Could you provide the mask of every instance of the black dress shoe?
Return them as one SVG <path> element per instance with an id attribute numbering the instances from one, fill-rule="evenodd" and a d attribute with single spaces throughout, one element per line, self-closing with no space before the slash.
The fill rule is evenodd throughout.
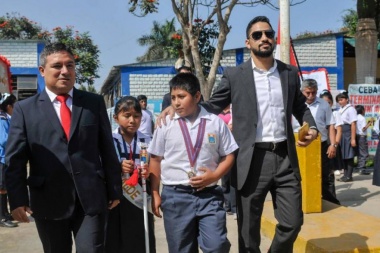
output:
<path id="1" fill-rule="evenodd" d="M 10 213 L 6 213 L 5 215 L 6 219 L 10 221 L 14 221 L 14 219 Z"/>
<path id="2" fill-rule="evenodd" d="M 351 176 L 351 178 L 343 177 L 345 178 L 341 178 L 341 182 L 352 182 L 353 180 Z"/>
<path id="3" fill-rule="evenodd" d="M 18 225 L 14 223 L 9 220 L 3 219 L 5 220 L 1 220 L 0 222 L 0 226 L 2 227 L 6 227 L 10 228 L 17 227 Z"/>
<path id="4" fill-rule="evenodd" d="M 344 182 L 343 180 L 346 180 L 347 177 L 343 176 L 340 178 L 336 179 L 337 181 Z"/>

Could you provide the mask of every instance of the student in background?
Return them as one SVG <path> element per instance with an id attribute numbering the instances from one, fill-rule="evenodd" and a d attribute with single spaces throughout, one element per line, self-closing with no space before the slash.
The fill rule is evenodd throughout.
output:
<path id="1" fill-rule="evenodd" d="M 8 207 L 8 203 L 7 192 L 5 184 L 5 167 L 4 169 L 5 161 L 5 149 L 8 138 L 9 128 L 14 104 L 17 99 L 13 94 L 3 93 L 5 94 L 0 94 L 0 155 L 0 226 L 10 228 L 17 227 L 18 225 L 12 222 L 13 219 L 9 212 Z"/>
<path id="2" fill-rule="evenodd" d="M 234 219 L 237 219 L 236 208 L 236 192 L 235 188 L 231 184 L 231 173 L 230 170 L 227 174 L 222 177 L 222 187 L 224 195 L 224 207 L 228 215 L 233 215 Z M 225 123 L 232 132 L 232 121 L 231 108 L 230 110 L 231 105 L 229 105 L 218 115 Z"/>
<path id="3" fill-rule="evenodd" d="M 150 137 L 152 137 L 152 136 L 154 129 L 154 117 L 152 113 L 152 112 L 147 109 L 147 96 L 143 95 L 139 95 L 137 98 L 138 102 L 139 101 L 142 111 L 142 116 L 140 128 L 138 130 L 142 133 Z"/>
<path id="4" fill-rule="evenodd" d="M 332 114 L 333 115 L 335 122 L 335 143 L 337 144 L 336 151 L 336 155 L 332 160 L 332 164 L 333 170 L 335 170 L 334 174 L 338 176 L 340 175 L 340 171 L 344 166 L 343 164 L 340 143 L 342 135 L 342 128 L 343 122 L 341 118 L 341 116 L 339 112 L 333 109 Z M 320 98 L 324 99 L 330 106 L 332 109 L 333 103 L 333 98 L 331 94 L 328 90 L 323 90 L 320 94 Z"/>
<path id="5" fill-rule="evenodd" d="M 336 96 L 336 101 L 340 106 L 339 112 L 343 121 L 342 132 L 342 138 L 340 143 L 341 147 L 342 156 L 344 167 L 344 175 L 340 178 L 336 180 L 346 182 L 352 182 L 353 180 L 352 176 L 353 172 L 355 151 L 354 150 L 357 145 L 356 142 L 356 131 L 357 113 L 356 111 L 349 102 L 348 91 L 344 91 Z"/>
<path id="6" fill-rule="evenodd" d="M 360 172 L 361 174 L 366 175 L 370 174 L 366 167 L 366 161 L 369 155 L 368 152 L 367 130 L 370 125 L 371 125 L 372 121 L 370 121 L 366 122 L 365 115 L 365 109 L 363 105 L 356 105 L 355 107 L 357 114 L 357 126 L 356 131 L 357 153 L 357 168 Z"/>

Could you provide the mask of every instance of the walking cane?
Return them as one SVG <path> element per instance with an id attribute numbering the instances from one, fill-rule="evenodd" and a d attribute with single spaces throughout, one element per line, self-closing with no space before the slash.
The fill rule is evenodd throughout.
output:
<path id="1" fill-rule="evenodd" d="M 145 241 L 145 243 L 146 253 L 150 253 L 149 237 L 148 218 L 148 210 L 146 184 L 146 180 L 143 176 L 142 178 L 143 196 L 143 205 L 144 221 Z M 143 167 L 147 161 L 147 152 L 146 147 L 141 147 L 140 158 L 140 164 L 142 168 L 144 168 Z"/>

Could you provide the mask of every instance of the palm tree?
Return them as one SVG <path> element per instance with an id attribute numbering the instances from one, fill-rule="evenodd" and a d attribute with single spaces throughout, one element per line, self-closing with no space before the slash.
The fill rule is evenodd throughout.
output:
<path id="1" fill-rule="evenodd" d="M 137 57 L 137 61 L 141 62 L 160 59 L 165 59 L 173 57 L 170 52 L 170 48 L 172 48 L 172 36 L 176 33 L 175 22 L 174 18 L 170 21 L 166 20 L 165 24 L 161 25 L 156 21 L 153 22 L 153 27 L 150 34 L 141 36 L 143 37 L 138 38 L 138 42 L 140 46 L 148 46 L 148 48 L 144 55 L 140 57 Z"/>
<path id="2" fill-rule="evenodd" d="M 357 0 L 357 7 L 358 21 L 356 31 L 355 56 L 356 54 L 356 79 L 357 83 L 365 83 L 367 77 L 372 77 L 376 80 L 377 61 L 377 57 L 378 53 L 377 48 L 378 39 L 377 36 L 377 32 L 375 20 L 376 10 L 377 5 L 376 0 Z"/>

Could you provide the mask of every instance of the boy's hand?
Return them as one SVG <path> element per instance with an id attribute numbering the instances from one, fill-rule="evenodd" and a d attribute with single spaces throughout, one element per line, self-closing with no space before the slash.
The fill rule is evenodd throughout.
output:
<path id="1" fill-rule="evenodd" d="M 132 173 L 134 169 L 134 164 L 133 160 L 122 160 L 121 164 L 121 168 L 123 173 Z"/>
<path id="2" fill-rule="evenodd" d="M 160 213 L 161 201 L 161 197 L 159 193 L 155 192 L 153 192 L 152 195 L 152 210 L 154 215 L 160 218 L 162 218 L 161 214 Z"/>
<path id="3" fill-rule="evenodd" d="M 190 185 L 195 188 L 197 188 L 198 191 L 202 190 L 208 185 L 209 185 L 217 180 L 215 177 L 214 172 L 211 170 L 205 167 L 201 167 L 197 169 L 199 170 L 197 171 L 203 172 L 202 174 L 191 178 L 190 181 Z"/>

